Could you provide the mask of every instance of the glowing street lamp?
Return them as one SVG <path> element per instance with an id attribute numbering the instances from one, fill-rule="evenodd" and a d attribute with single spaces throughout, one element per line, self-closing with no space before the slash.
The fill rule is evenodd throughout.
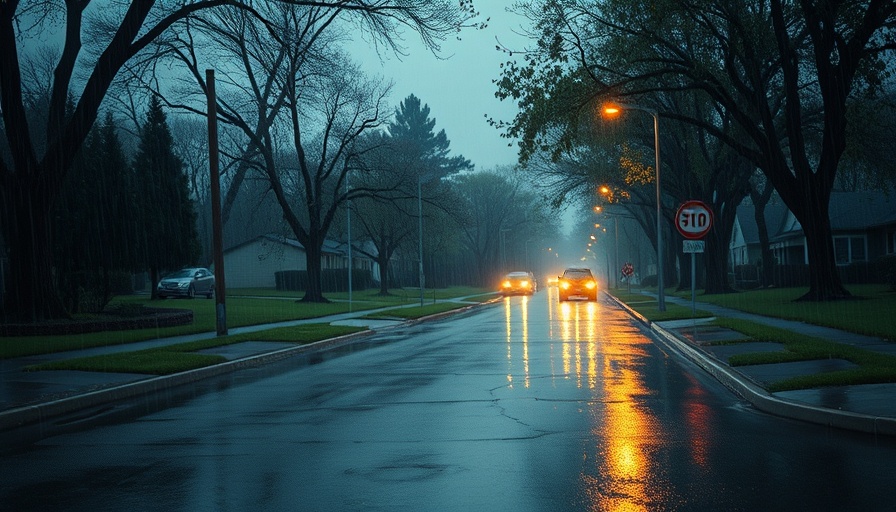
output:
<path id="1" fill-rule="evenodd" d="M 657 261 L 658 311 L 666 311 L 664 294 L 663 261 L 662 214 L 661 191 L 660 155 L 659 132 L 659 122 L 658 113 L 654 110 L 634 105 L 610 104 L 603 107 L 602 111 L 605 116 L 613 117 L 619 114 L 624 110 L 635 110 L 645 112 L 651 115 L 654 121 L 654 136 L 656 180 L 657 250 Z"/>

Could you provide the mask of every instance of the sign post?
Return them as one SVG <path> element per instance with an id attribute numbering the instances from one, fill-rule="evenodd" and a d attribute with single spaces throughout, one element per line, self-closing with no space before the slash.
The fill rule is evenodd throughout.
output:
<path id="1" fill-rule="evenodd" d="M 631 292 L 631 279 L 634 273 L 634 268 L 631 262 L 626 262 L 623 266 L 621 270 L 622 275 L 625 277 L 628 284 L 628 291 Z"/>
<path id="2" fill-rule="evenodd" d="M 696 313 L 696 267 L 695 258 L 696 253 L 703 253 L 705 244 L 702 239 L 711 229 L 713 221 L 713 214 L 709 207 L 701 201 L 689 200 L 680 206 L 676 214 L 676 226 L 679 232 L 685 239 L 683 243 L 683 253 L 691 253 L 691 264 L 692 318 Z"/>

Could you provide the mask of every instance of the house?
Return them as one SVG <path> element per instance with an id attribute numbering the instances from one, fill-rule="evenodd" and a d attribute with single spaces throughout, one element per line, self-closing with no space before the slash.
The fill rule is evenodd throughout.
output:
<path id="1" fill-rule="evenodd" d="M 256 237 L 224 251 L 226 287 L 231 288 L 276 288 L 276 273 L 286 271 L 303 271 L 307 269 L 304 247 L 296 240 L 279 235 L 268 235 Z M 346 269 L 348 265 L 347 244 L 326 239 L 322 248 L 321 269 Z M 352 268 L 374 270 L 375 264 L 369 259 L 355 251 L 352 255 Z"/>
<path id="2" fill-rule="evenodd" d="M 761 260 L 761 245 L 759 235 L 759 229 L 755 221 L 755 207 L 751 204 L 741 204 L 737 209 L 729 247 L 729 265 L 732 269 L 741 265 L 757 265 Z M 789 212 L 785 205 L 780 200 L 767 204 L 763 211 L 765 222 L 770 237 L 776 233 L 784 218 Z"/>
<path id="3" fill-rule="evenodd" d="M 889 194 L 879 191 L 833 192 L 829 204 L 829 212 L 834 241 L 835 256 L 838 266 L 845 267 L 855 263 L 869 263 L 885 255 L 896 254 L 896 194 Z M 808 265 L 809 257 L 805 236 L 802 227 L 795 217 L 783 204 L 775 203 L 766 206 L 765 218 L 768 229 L 770 248 L 773 252 L 777 266 L 797 266 Z M 759 265 L 762 257 L 752 205 L 740 205 L 738 209 L 729 249 L 729 259 L 732 270 L 742 265 Z"/>
<path id="4" fill-rule="evenodd" d="M 876 191 L 866 192 L 833 192 L 829 206 L 829 213 L 834 240 L 834 248 L 837 265 L 843 266 L 859 262 L 870 262 L 884 255 L 896 253 L 896 195 L 889 195 Z M 802 227 L 790 211 L 776 233 L 771 236 L 771 247 L 779 264 L 808 264 L 808 253 Z"/>

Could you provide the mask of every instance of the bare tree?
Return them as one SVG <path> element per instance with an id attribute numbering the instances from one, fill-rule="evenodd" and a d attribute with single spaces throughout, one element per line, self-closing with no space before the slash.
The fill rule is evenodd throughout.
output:
<path id="1" fill-rule="evenodd" d="M 228 5 L 248 10 L 255 4 L 229 0 L 198 0 L 165 7 L 154 1 L 110 2 L 102 5 L 104 12 L 119 14 L 113 29 L 106 31 L 94 53 L 82 52 L 85 12 L 95 4 L 88 0 L 65 2 L 64 9 L 55 2 L 7 0 L 0 3 L 0 103 L 9 158 L 0 162 L 0 224 L 10 257 L 9 299 L 3 302 L 5 312 L 14 317 L 34 320 L 69 316 L 52 280 L 52 233 L 50 213 L 59 193 L 65 175 L 94 122 L 113 81 L 125 64 L 163 34 L 175 23 L 204 10 Z M 348 0 L 315 1 L 279 0 L 294 5 L 326 6 L 355 16 L 356 22 L 388 44 L 394 44 L 402 26 L 418 33 L 424 42 L 433 45 L 466 24 L 475 14 L 470 1 L 453 4 L 446 1 L 423 2 Z M 58 19 L 64 19 L 62 50 L 54 70 L 49 106 L 46 117 L 46 149 L 41 151 L 26 114 L 28 84 L 22 79 L 28 58 L 21 43 L 37 37 Z M 74 111 L 67 115 L 66 103 L 70 96 L 76 98 Z M 82 83 L 75 77 L 86 76 Z"/>

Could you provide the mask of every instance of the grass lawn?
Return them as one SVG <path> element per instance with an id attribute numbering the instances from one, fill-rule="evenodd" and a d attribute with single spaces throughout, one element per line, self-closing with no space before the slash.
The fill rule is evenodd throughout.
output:
<path id="1" fill-rule="evenodd" d="M 709 295 L 698 295 L 697 300 L 762 315 L 802 321 L 862 334 L 896 340 L 896 293 L 884 285 L 853 285 L 846 288 L 854 295 L 855 299 L 832 302 L 797 302 L 798 298 L 807 292 L 807 288 L 766 289 L 729 294 Z"/>
<path id="2" fill-rule="evenodd" d="M 215 301 L 207 299 L 172 299 L 150 302 L 147 296 L 123 296 L 115 298 L 110 306 L 117 304 L 143 304 L 156 308 L 188 309 L 193 311 L 194 319 L 192 324 L 167 328 L 112 331 L 68 335 L 0 337 L 0 359 L 57 352 L 102 346 L 116 345 L 181 335 L 216 331 Z M 333 302 L 321 304 L 297 302 L 302 294 L 297 292 L 280 292 L 262 289 L 241 289 L 228 296 L 226 301 L 227 323 L 229 328 L 314 318 L 353 311 L 374 309 L 408 303 L 403 294 L 408 290 L 395 290 L 392 296 L 380 297 L 377 290 L 364 290 L 353 293 L 353 301 L 350 305 L 347 301 L 347 294 L 325 294 Z M 486 301 L 490 295 L 483 288 L 455 287 L 434 291 L 426 290 L 429 301 L 434 294 L 437 300 L 475 295 Z M 419 289 L 411 291 L 419 294 Z"/>

